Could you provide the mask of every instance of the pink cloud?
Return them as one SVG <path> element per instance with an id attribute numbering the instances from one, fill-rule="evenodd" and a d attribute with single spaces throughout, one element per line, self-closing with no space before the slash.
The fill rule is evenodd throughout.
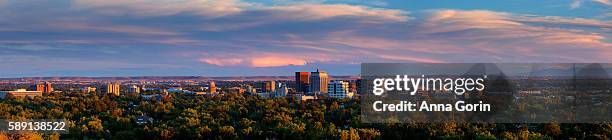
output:
<path id="1" fill-rule="evenodd" d="M 379 57 L 383 58 L 383 59 L 399 61 L 417 62 L 424 63 L 444 63 L 445 61 L 430 58 L 418 57 L 406 55 L 380 55 Z"/>
<path id="2" fill-rule="evenodd" d="M 235 58 L 201 58 L 200 61 L 208 64 L 220 66 L 232 66 L 242 64 L 244 60 L 243 59 Z"/>
<path id="3" fill-rule="evenodd" d="M 256 57 L 251 60 L 250 64 L 254 67 L 275 67 L 279 66 L 298 65 L 304 65 L 307 63 L 306 60 L 298 58 L 293 57 L 289 57 L 269 56 L 264 56 L 262 57 Z"/>
<path id="4" fill-rule="evenodd" d="M 358 6 L 342 4 L 293 4 L 295 5 L 273 6 L 264 9 L 275 11 L 279 13 L 273 13 L 275 16 L 286 19 L 314 20 L 318 20 L 323 19 L 340 16 L 370 17 L 378 18 L 385 21 L 408 21 L 407 12 L 401 10 L 383 9 L 370 8 L 362 6 Z"/>
<path id="5" fill-rule="evenodd" d="M 129 1 L 107 0 L 82 1 L 77 0 L 73 8 L 91 10 L 95 13 L 87 19 L 71 20 L 79 17 L 68 17 L 58 23 L 52 24 L 57 20 L 51 20 L 43 26 L 33 29 L 37 31 L 51 25 L 51 32 L 60 32 L 64 30 L 81 33 L 96 32 L 121 33 L 121 37 L 82 37 L 42 40 L 0 40 L 9 43 L 63 43 L 85 45 L 89 44 L 134 45 L 144 47 L 148 45 L 166 46 L 174 51 L 172 47 L 178 46 L 176 51 L 195 52 L 181 57 L 207 64 L 219 66 L 273 67 L 319 63 L 353 64 L 363 62 L 422 62 L 437 63 L 441 62 L 508 61 L 569 61 L 612 60 L 608 32 L 612 26 L 610 22 L 591 19 L 516 14 L 483 10 L 434 10 L 416 20 L 409 20 L 408 11 L 341 4 L 329 4 L 303 3 L 272 6 L 241 2 L 236 0 L 202 1 L 183 0 L 177 1 L 152 1 L 141 0 Z M 135 21 L 155 21 L 160 19 L 151 16 L 166 16 L 180 14 L 173 18 L 183 20 L 184 16 L 195 19 L 185 23 L 172 23 L 146 24 L 108 21 L 108 15 L 119 15 Z M 201 53 L 202 49 L 210 53 Z"/>
<path id="6" fill-rule="evenodd" d="M 433 11 L 423 22 L 407 28 L 389 28 L 389 30 L 400 30 L 389 35 L 363 34 L 371 29 L 381 32 L 386 32 L 386 28 L 371 28 L 344 30 L 337 30 L 316 34 L 301 33 L 289 34 L 279 38 L 279 35 L 261 36 L 256 39 L 244 39 L 253 44 L 265 44 L 269 46 L 278 46 L 279 50 L 261 50 L 254 48 L 255 50 L 272 52 L 280 54 L 295 54 L 290 57 L 296 60 L 279 57 L 274 58 L 262 56 L 249 57 L 238 63 L 233 64 L 255 67 L 262 66 L 300 65 L 315 60 L 321 56 L 326 56 L 327 60 L 317 60 L 317 62 L 329 63 L 378 62 L 425 62 L 430 63 L 453 62 L 557 62 L 561 61 L 580 62 L 610 60 L 610 43 L 605 42 L 606 36 L 592 31 L 569 28 L 551 28 L 537 23 L 554 24 L 565 24 L 593 28 L 609 28 L 608 23 L 595 20 L 555 17 L 545 17 L 529 15 L 521 15 L 499 12 L 479 10 L 470 11 L 454 10 Z M 260 64 L 252 64 L 257 57 L 261 57 L 262 62 L 269 62 Z M 271 63 L 278 60 L 278 64 Z"/>
<path id="7" fill-rule="evenodd" d="M 321 62 L 326 60 L 318 58 L 309 59 L 298 56 L 293 56 L 288 54 L 268 53 L 253 53 L 250 55 L 245 54 L 241 55 L 236 54 L 234 55 L 231 54 L 222 56 L 208 55 L 205 57 L 199 59 L 199 61 L 204 63 L 223 67 L 230 66 L 237 66 L 258 67 L 276 67 L 294 65 L 300 66 L 305 65 L 310 61 L 317 61 Z"/>
<path id="8" fill-rule="evenodd" d="M 207 17 L 219 17 L 237 14 L 247 10 L 251 10 L 270 11 L 273 17 L 283 19 L 306 20 L 317 20 L 341 16 L 346 16 L 378 18 L 379 21 L 407 21 L 407 12 L 400 10 L 385 9 L 379 8 L 374 8 L 344 4 L 329 4 L 307 3 L 294 3 L 286 5 L 282 5 L 268 6 L 256 3 L 245 2 L 238 0 L 181 0 L 177 1 L 149 0 L 131 0 L 127 1 L 123 0 L 74 0 L 75 9 L 91 9 L 103 14 L 119 16 L 123 15 L 146 16 L 161 16 L 172 15 L 184 12 L 195 13 Z M 211 29 L 217 29 L 232 28 L 247 25 L 246 23 L 241 25 L 231 25 L 231 27 L 224 27 L 216 26 Z"/>
<path id="9" fill-rule="evenodd" d="M 479 31 L 472 34 L 467 34 L 451 36 L 448 39 L 456 38 L 454 39 L 489 40 L 497 40 L 512 39 L 518 42 L 531 41 L 536 44 L 549 43 L 563 44 L 563 43 L 599 45 L 609 45 L 609 43 L 603 42 L 604 36 L 600 34 L 592 33 L 588 31 L 571 29 L 557 28 L 553 28 L 544 26 L 530 25 L 526 23 L 565 24 L 583 26 L 591 26 L 597 28 L 604 29 L 612 27 L 612 23 L 576 18 L 546 17 L 542 17 L 522 15 L 515 15 L 501 12 L 483 11 L 441 10 L 443 11 L 435 11 L 426 23 L 422 27 L 423 33 L 447 33 L 451 32 L 472 30 Z"/>
<path id="10" fill-rule="evenodd" d="M 604 30 L 608 30 L 612 25 L 610 22 L 587 19 L 575 18 L 567 18 L 551 16 L 544 16 L 512 14 L 508 13 L 478 10 L 466 11 L 460 10 L 441 10 L 437 11 L 433 11 L 430 17 L 422 24 L 417 29 L 418 34 L 422 36 L 435 36 L 437 40 L 442 41 L 467 50 L 480 53 L 473 53 L 473 55 L 487 59 L 492 58 L 504 62 L 545 62 L 556 61 L 583 62 L 591 60 L 612 60 L 608 52 L 612 52 L 611 43 L 606 42 L 607 34 L 598 32 Z M 477 56 L 486 54 L 490 56 Z"/>
<path id="11" fill-rule="evenodd" d="M 191 12 L 210 17 L 215 17 L 233 14 L 242 11 L 244 7 L 253 6 L 252 4 L 235 0 L 174 0 L 172 1 L 156 0 L 87 0 L 74 0 L 75 8 L 82 9 L 94 9 L 100 13 L 110 15 L 118 15 L 153 16 L 157 16 L 172 15 L 183 12 Z"/>

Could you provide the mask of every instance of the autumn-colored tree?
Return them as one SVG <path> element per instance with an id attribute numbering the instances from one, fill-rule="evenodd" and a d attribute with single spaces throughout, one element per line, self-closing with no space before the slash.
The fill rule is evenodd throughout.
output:
<path id="1" fill-rule="evenodd" d="M 228 136 L 230 137 L 235 135 L 235 132 L 233 127 L 231 126 L 223 126 L 219 128 L 219 133 L 223 136 Z"/>
<path id="2" fill-rule="evenodd" d="M 10 136 L 4 133 L 1 133 L 0 131 L 0 140 L 9 140 L 10 138 Z"/>
<path id="3" fill-rule="evenodd" d="M 44 140 L 44 138 L 42 137 L 43 136 L 37 133 L 21 133 L 23 134 L 19 134 L 17 139 L 20 140 Z"/>
<path id="4" fill-rule="evenodd" d="M 42 96 L 31 99 L 10 99 L 0 100 L 0 119 L 24 120 L 40 118 L 61 118 L 67 120 L 70 134 L 61 134 L 61 138 L 72 139 L 120 139 L 124 138 L 143 139 L 368 139 L 489 139 L 493 138 L 518 139 L 552 138 L 563 139 L 610 138 L 612 131 L 612 123 L 586 124 L 559 124 L 553 123 L 541 125 L 537 124 L 503 124 L 454 122 L 434 123 L 404 123 L 372 124 L 362 123 L 360 116 L 360 99 L 330 99 L 302 101 L 293 99 L 277 98 L 262 98 L 256 95 L 238 94 L 220 94 L 213 96 L 198 96 L 179 94 L 171 94 L 159 100 L 145 100 L 138 96 L 123 96 L 117 97 L 93 94 L 65 96 L 61 95 Z M 0 140 L 6 137 L 11 138 L 27 137 L 20 135 L 9 135 L 0 133 Z M 56 138 L 56 134 L 45 134 L 43 138 Z M 153 120 L 136 120 L 143 115 Z M 39 134 L 29 134 L 28 138 L 38 138 Z M 526 108 L 534 107 L 527 104 Z"/>
<path id="5" fill-rule="evenodd" d="M 561 130 L 559 125 L 557 123 L 553 122 L 549 123 L 548 123 L 544 125 L 544 133 L 551 136 L 559 136 L 561 134 Z"/>

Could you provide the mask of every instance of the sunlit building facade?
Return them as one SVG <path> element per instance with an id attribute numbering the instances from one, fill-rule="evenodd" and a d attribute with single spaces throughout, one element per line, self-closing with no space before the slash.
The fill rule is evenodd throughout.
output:
<path id="1" fill-rule="evenodd" d="M 25 89 L 18 89 L 14 91 L 0 91 L 0 99 L 4 99 L 8 96 L 12 96 L 18 98 L 29 97 L 42 96 L 42 91 L 28 91 Z"/>
<path id="2" fill-rule="evenodd" d="M 275 92 L 276 86 L 276 82 L 274 81 L 265 81 L 264 83 L 263 81 L 261 88 L 262 92 L 266 92 L 271 93 Z"/>
<path id="3" fill-rule="evenodd" d="M 132 85 L 132 86 L 128 88 L 128 93 L 134 93 L 139 94 L 141 91 L 139 87 L 135 85 Z"/>
<path id="4" fill-rule="evenodd" d="M 355 92 L 351 92 L 349 86 L 349 82 L 342 81 L 338 80 L 337 80 L 330 82 L 328 85 L 328 96 L 332 98 L 352 98 L 354 93 Z"/>
<path id="5" fill-rule="evenodd" d="M 42 84 L 37 84 L 36 87 L 36 91 L 39 91 L 43 93 L 48 94 L 52 92 L 53 92 L 54 89 L 53 88 L 51 83 L 47 82 L 46 82 Z"/>
<path id="6" fill-rule="evenodd" d="M 84 87 L 80 90 L 84 93 L 95 93 L 96 92 L 96 88 L 95 87 L 91 87 L 87 86 L 89 87 Z"/>
<path id="7" fill-rule="evenodd" d="M 296 91 L 302 93 L 307 93 L 309 90 L 310 83 L 310 79 L 311 73 L 309 72 L 295 72 L 295 83 Z"/>
<path id="8" fill-rule="evenodd" d="M 326 93 L 328 92 L 328 88 L 327 86 L 329 82 L 329 78 L 327 73 L 318 69 L 317 70 L 316 72 L 312 72 L 310 78 L 311 85 L 310 86 L 310 92 L 315 93 Z"/>
<path id="9" fill-rule="evenodd" d="M 108 94 L 109 93 L 117 96 L 120 96 L 120 85 L 117 81 L 117 83 L 108 83 L 107 86 L 106 90 Z"/>
<path id="10" fill-rule="evenodd" d="M 210 81 L 209 86 L 209 91 L 212 95 L 212 93 L 216 93 L 217 91 L 216 90 L 216 86 L 214 81 Z"/>

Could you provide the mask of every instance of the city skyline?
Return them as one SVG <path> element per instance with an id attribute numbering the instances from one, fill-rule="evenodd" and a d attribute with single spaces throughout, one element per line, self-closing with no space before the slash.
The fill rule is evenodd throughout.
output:
<path id="1" fill-rule="evenodd" d="M 157 76 L 204 76 L 208 77 L 293 75 L 297 71 L 312 71 L 319 68 L 333 75 L 359 75 L 360 63 L 389 62 L 453 63 L 460 62 L 474 63 L 481 62 L 563 62 L 612 63 L 612 2 L 608 0 L 518 1 L 433 1 L 382 1 L 342 0 L 284 1 L 262 0 L 241 1 L 235 0 L 201 1 L 190 0 L 174 1 L 97 1 L 70 0 L 52 1 L 22 1 L 0 0 L 0 63 L 3 67 L 0 71 L 0 78 L 77 76 L 90 77 Z"/>

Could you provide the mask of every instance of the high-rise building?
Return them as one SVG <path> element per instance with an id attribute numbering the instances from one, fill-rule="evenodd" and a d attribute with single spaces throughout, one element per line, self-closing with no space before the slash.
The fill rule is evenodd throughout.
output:
<path id="1" fill-rule="evenodd" d="M 354 93 L 350 91 L 349 90 L 349 83 L 344 81 L 336 80 L 337 81 L 333 81 L 328 84 L 328 93 L 329 97 L 336 98 L 350 98 L 352 97 Z"/>
<path id="2" fill-rule="evenodd" d="M 140 93 L 140 88 L 138 86 L 134 85 L 132 85 L 132 86 L 128 88 L 128 92 L 131 93 L 136 93 L 136 94 Z"/>
<path id="3" fill-rule="evenodd" d="M 118 96 L 120 95 L 120 83 L 116 83 L 114 84 L 113 93 Z"/>
<path id="4" fill-rule="evenodd" d="M 36 87 L 36 91 L 40 91 L 47 94 L 53 92 L 54 88 L 53 90 L 52 84 L 48 82 L 44 82 L 43 84 L 37 84 Z"/>
<path id="5" fill-rule="evenodd" d="M 310 80 L 311 84 L 310 85 L 310 92 L 315 93 L 326 93 L 328 92 L 328 88 L 327 86 L 329 82 L 329 78 L 326 72 L 322 71 L 321 72 L 318 68 L 317 71 L 311 73 Z"/>
<path id="6" fill-rule="evenodd" d="M 266 81 L 262 83 L 262 88 L 261 86 L 262 92 L 272 93 L 275 92 L 276 86 L 275 81 Z"/>
<path id="7" fill-rule="evenodd" d="M 214 81 L 210 81 L 209 86 L 209 92 L 212 93 L 216 93 L 216 86 Z"/>
<path id="8" fill-rule="evenodd" d="M 296 85 L 295 83 L 296 90 L 297 92 L 306 93 L 309 91 L 310 82 L 310 78 L 311 74 L 310 72 L 295 72 L 295 79 Z"/>
<path id="9" fill-rule="evenodd" d="M 120 96 L 120 85 L 117 81 L 116 83 L 109 83 L 107 84 L 107 88 L 106 88 L 107 93 L 110 93 L 117 96 Z"/>
<path id="10" fill-rule="evenodd" d="M 111 84 L 113 83 L 107 83 L 106 88 L 106 93 L 112 93 L 113 91 L 113 87 L 115 87 Z"/>

